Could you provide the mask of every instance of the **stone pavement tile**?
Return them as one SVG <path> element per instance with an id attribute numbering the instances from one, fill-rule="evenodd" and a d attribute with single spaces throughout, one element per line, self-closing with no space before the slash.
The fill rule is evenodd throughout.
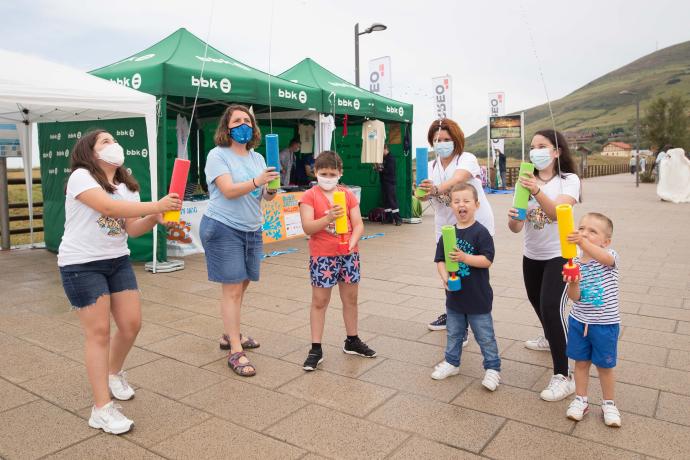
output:
<path id="1" fill-rule="evenodd" d="M 447 338 L 446 332 L 442 330 L 440 331 L 427 331 L 427 333 L 421 337 L 417 339 L 417 341 L 443 347 L 445 349 Z M 503 356 L 504 351 L 511 347 L 516 342 L 513 340 L 497 337 L 496 339 L 500 355 Z M 467 346 L 462 350 L 476 353 L 480 353 L 480 348 L 474 337 L 470 327 L 469 336 L 469 341 Z"/>
<path id="2" fill-rule="evenodd" d="M 684 351 L 676 350 L 670 350 L 667 362 L 667 367 L 681 370 L 690 371 L 690 353 Z"/>
<path id="3" fill-rule="evenodd" d="M 623 282 L 619 282 L 619 288 L 621 292 L 635 293 L 640 294 L 645 294 L 650 292 L 650 286 L 641 283 Z"/>
<path id="4" fill-rule="evenodd" d="M 323 407 L 315 405 L 308 405 L 266 430 L 265 433 L 271 436 L 328 457 L 340 459 L 383 459 L 407 438 L 407 434 L 364 420 Z"/>
<path id="5" fill-rule="evenodd" d="M 671 296 L 661 295 L 643 294 L 620 292 L 620 299 L 623 304 L 628 301 L 660 306 L 682 308 L 682 298 Z"/>
<path id="6" fill-rule="evenodd" d="M 124 363 L 124 371 L 156 360 L 162 358 L 161 354 L 154 353 L 135 346 L 133 346 L 130 350 Z M 84 348 L 77 348 L 79 349 L 70 350 L 61 354 L 64 356 L 80 363 L 84 364 Z"/>
<path id="7" fill-rule="evenodd" d="M 690 397 L 665 392 L 661 392 L 655 417 L 658 419 L 665 420 L 673 423 L 685 425 L 690 427 Z"/>
<path id="8" fill-rule="evenodd" d="M 203 366 L 219 359 L 228 353 L 220 349 L 217 340 L 211 340 L 184 333 L 179 335 L 150 344 L 143 347 L 148 350 L 195 366 Z"/>
<path id="9" fill-rule="evenodd" d="M 441 285 L 439 276 L 416 276 L 403 274 L 396 277 L 395 281 L 409 285 L 422 286 L 434 288 L 439 288 Z"/>
<path id="10" fill-rule="evenodd" d="M 501 292 L 501 297 L 510 297 L 518 299 L 526 300 L 527 298 L 524 286 L 518 287 L 509 287 Z"/>
<path id="11" fill-rule="evenodd" d="M 656 295 L 670 296 L 674 296 L 682 298 L 690 298 L 690 290 L 684 289 L 680 286 L 672 287 L 662 287 L 654 286 L 649 289 L 649 294 Z M 686 274 L 688 279 L 690 278 L 690 274 Z"/>
<path id="12" fill-rule="evenodd" d="M 666 332 L 674 332 L 677 323 L 675 320 L 662 318 L 638 315 L 635 314 L 621 313 L 622 322 L 626 327 L 631 326 L 639 328 L 656 330 Z"/>
<path id="13" fill-rule="evenodd" d="M 0 331 L 16 337 L 41 330 L 49 329 L 56 326 L 55 320 L 45 316 L 37 314 L 23 307 L 19 308 L 14 311 L 6 309 L 0 306 Z"/>
<path id="14" fill-rule="evenodd" d="M 413 308 L 405 306 L 383 302 L 376 300 L 363 300 L 361 295 L 358 311 L 368 315 L 375 315 L 397 319 L 406 320 L 419 314 L 422 310 L 418 308 Z"/>
<path id="15" fill-rule="evenodd" d="M 448 404 L 430 400 L 419 396 L 401 393 L 397 395 L 369 415 L 369 420 L 400 430 L 407 430 L 436 441 L 445 443 L 477 453 L 482 449 L 504 422 L 503 418 Z"/>
<path id="16" fill-rule="evenodd" d="M 158 303 L 164 305 L 168 305 L 200 314 L 215 315 L 219 315 L 219 300 L 204 297 L 200 295 L 156 287 L 148 286 L 141 286 L 141 293 L 142 299 Z M 220 291 L 220 287 L 217 287 L 218 291 Z M 144 314 L 144 321 L 146 319 Z"/>
<path id="17" fill-rule="evenodd" d="M 527 423 L 567 434 L 572 429 L 574 422 L 568 419 L 565 414 L 570 401 L 548 402 L 540 400 L 535 392 L 502 384 L 495 392 L 491 392 L 482 386 L 481 382 L 477 380 L 451 402 L 452 404 L 518 421 Z"/>
<path id="18" fill-rule="evenodd" d="M 5 333 L 1 332 L 0 333 L 0 345 L 16 344 L 20 343 L 24 343 L 23 341 L 15 337 Z"/>
<path id="19" fill-rule="evenodd" d="M 334 321 L 329 321 L 327 317 L 322 337 L 322 344 L 326 344 L 342 348 L 346 337 L 346 331 L 343 323 L 342 318 L 335 318 Z M 305 352 L 309 350 L 311 342 L 311 331 L 309 323 L 305 325 L 293 330 L 288 333 L 288 335 L 304 341 L 306 345 Z M 358 330 L 358 334 L 361 339 L 368 343 L 375 337 L 375 334 L 365 330 Z M 300 350 L 305 347 L 299 347 Z"/>
<path id="20" fill-rule="evenodd" d="M 372 290 L 360 290 L 358 296 L 360 304 L 366 301 L 370 301 L 373 303 L 399 304 L 413 297 L 411 294 L 405 294 Z"/>
<path id="21" fill-rule="evenodd" d="M 690 335 L 690 322 L 680 321 L 678 321 L 677 327 L 675 332 L 679 334 L 683 334 Z"/>
<path id="22" fill-rule="evenodd" d="M 621 340 L 631 342 L 651 345 L 690 352 L 690 336 L 686 335 L 635 328 L 626 326 L 624 331 L 621 335 Z"/>
<path id="23" fill-rule="evenodd" d="M 297 459 L 305 452 L 301 449 L 265 436 L 224 420 L 213 418 L 186 431 L 180 435 L 169 438 L 153 447 L 152 450 L 167 458 L 174 459 L 187 459 L 191 458 L 204 459 L 243 459 L 272 460 Z"/>
<path id="24" fill-rule="evenodd" d="M 503 383 L 517 387 L 526 389 L 530 389 L 548 370 L 547 368 L 526 363 L 506 359 L 502 359 L 501 364 L 501 377 Z M 466 375 L 477 378 L 483 378 L 485 371 L 483 367 L 483 358 L 481 354 L 469 352 L 463 352 L 461 359 L 460 373 Z"/>
<path id="25" fill-rule="evenodd" d="M 506 338 L 518 341 L 523 341 L 531 339 L 544 334 L 541 327 L 522 325 L 509 322 L 498 321 L 494 321 L 494 327 L 495 335 L 498 337 Z"/>
<path id="26" fill-rule="evenodd" d="M 94 459 L 95 458 L 106 460 L 119 460 L 123 458 L 130 459 L 155 460 L 163 458 L 135 444 L 124 439 L 124 437 L 111 435 L 105 433 L 93 437 L 44 458 L 48 460 Z"/>
<path id="27" fill-rule="evenodd" d="M 21 338 L 44 348 L 48 350 L 60 352 L 83 347 L 84 340 L 82 331 L 80 327 L 75 326 L 68 324 L 63 323 L 52 326 L 54 327 L 42 330 L 23 335 Z"/>
<path id="28" fill-rule="evenodd" d="M 140 331 L 134 344 L 141 347 L 146 345 L 166 339 L 173 336 L 181 334 L 180 330 L 177 330 L 147 322 L 144 317 Z"/>
<path id="29" fill-rule="evenodd" d="M 54 317 L 63 313 L 70 313 L 76 317 L 75 312 L 71 311 L 71 305 L 68 300 L 63 294 L 62 296 L 43 299 L 35 300 L 20 304 L 19 305 L 35 313 L 42 315 Z"/>
<path id="30" fill-rule="evenodd" d="M 196 315 L 183 319 L 166 324 L 166 327 L 185 332 L 204 338 L 218 341 L 223 331 L 223 324 L 220 317 L 212 317 L 204 315 Z"/>
<path id="31" fill-rule="evenodd" d="M 128 371 L 129 381 L 134 384 L 174 399 L 179 399 L 183 397 L 219 382 L 226 378 L 212 372 L 167 358 L 164 358 L 148 363 Z"/>
<path id="32" fill-rule="evenodd" d="M 612 448 L 605 445 L 576 438 L 549 430 L 513 421 L 508 421 L 497 435 L 482 452 L 483 455 L 496 459 L 508 459 L 515 460 L 549 459 L 553 458 L 577 460 L 595 458 L 618 459 L 642 459 L 642 456 L 628 451 Z M 609 433 L 610 429 L 599 428 L 602 433 Z"/>
<path id="33" fill-rule="evenodd" d="M 134 421 L 134 430 L 122 436 L 131 441 L 148 448 L 157 443 L 172 436 L 176 435 L 212 417 L 211 415 L 145 389 L 138 389 L 134 398 L 127 401 L 118 401 L 122 406 L 122 411 L 126 416 Z M 86 419 L 90 416 L 90 408 L 79 412 L 79 415 Z"/>
<path id="34" fill-rule="evenodd" d="M 211 413 L 216 416 L 257 431 L 261 431 L 281 419 L 307 404 L 305 402 L 289 395 L 265 389 L 252 384 L 251 377 L 244 381 L 229 379 L 186 397 L 181 402 Z"/>
<path id="35" fill-rule="evenodd" d="M 43 400 L 38 400 L 22 406 L 0 413 L 0 457 L 11 459 L 18 458 L 37 458 L 64 448 L 94 435 L 96 431 L 90 428 L 84 420 Z"/>
<path id="36" fill-rule="evenodd" d="M 356 416 L 361 418 L 395 394 L 396 390 L 370 383 L 326 372 L 309 372 L 281 387 L 279 391 L 305 400 L 314 403 Z"/>
<path id="37" fill-rule="evenodd" d="M 3 396 L 0 399 L 0 412 L 22 405 L 34 400 L 38 399 L 38 397 L 7 381 L 0 379 L 0 394 Z"/>
<path id="38" fill-rule="evenodd" d="M 207 281 L 207 279 L 198 280 L 186 278 L 173 277 L 165 273 L 158 273 L 154 276 L 141 277 L 141 284 L 146 285 L 153 286 L 176 291 L 180 291 L 188 293 L 196 293 L 210 288 L 214 286 L 214 283 Z"/>
<path id="39" fill-rule="evenodd" d="M 372 368 L 381 364 L 386 358 L 379 356 L 373 359 L 356 356 L 347 354 L 342 351 L 342 341 L 340 341 L 340 346 L 335 346 L 323 343 L 322 348 L 324 355 L 324 361 L 319 365 L 319 369 L 335 374 L 341 375 L 347 377 L 357 377 Z M 302 366 L 310 349 L 310 344 L 283 357 L 282 359 L 291 363 L 295 368 L 300 370 L 300 373 L 304 373 Z"/>
<path id="40" fill-rule="evenodd" d="M 251 383 L 269 389 L 274 389 L 297 377 L 302 375 L 304 372 L 301 367 L 294 364 L 283 360 L 274 358 L 256 353 L 250 353 L 248 357 L 257 370 L 257 374 L 251 378 Z M 236 374 L 228 367 L 227 360 L 227 356 L 203 367 L 204 369 L 218 373 L 220 375 L 238 380 L 247 380 L 247 378 Z"/>
<path id="41" fill-rule="evenodd" d="M 401 291 L 409 285 L 407 284 L 418 284 L 416 283 L 407 283 L 403 282 L 398 279 L 392 281 L 388 281 L 380 280 L 369 277 L 363 277 L 360 282 L 360 289 L 383 291 L 384 292 L 398 292 L 405 293 Z"/>
<path id="42" fill-rule="evenodd" d="M 427 458 L 431 458 L 441 460 L 478 460 L 484 458 L 471 453 L 443 444 L 417 437 L 414 437 L 410 439 L 392 455 L 387 458 L 393 460 L 415 460 Z"/>
<path id="43" fill-rule="evenodd" d="M 299 349 L 303 349 L 310 346 L 309 335 L 308 330 L 301 334 L 297 332 L 299 329 L 291 331 L 289 334 L 282 334 L 253 326 L 242 327 L 242 334 L 253 337 L 261 344 L 259 348 L 249 351 L 253 353 L 265 355 L 276 358 L 282 357 Z"/>
<path id="44" fill-rule="evenodd" d="M 669 350 L 658 346 L 646 345 L 629 341 L 621 340 L 618 343 L 618 359 L 620 359 L 657 365 L 663 365 L 666 361 Z M 626 327 L 626 335 L 628 331 Z M 655 334 L 659 332 L 652 332 Z"/>
<path id="45" fill-rule="evenodd" d="M 142 300 L 142 316 L 143 320 L 152 323 L 163 325 L 175 321 L 193 316 L 196 313 L 167 305 L 163 305 L 149 300 Z"/>
<path id="46" fill-rule="evenodd" d="M 651 305 L 642 305 L 639 310 L 639 314 L 651 317 L 656 317 L 682 321 L 690 321 L 690 309 L 667 307 Z"/>
<path id="47" fill-rule="evenodd" d="M 440 314 L 445 312 L 445 301 L 431 298 L 415 296 L 399 304 L 400 306 L 411 307 L 419 310 L 423 310 L 431 318 L 426 322 L 429 322 L 436 318 Z"/>
<path id="48" fill-rule="evenodd" d="M 411 339 L 418 339 L 429 331 L 426 326 L 417 322 L 407 321 L 398 319 L 388 318 L 376 315 L 371 315 L 360 321 L 358 325 L 359 329 L 389 336 Z"/>
<path id="49" fill-rule="evenodd" d="M 309 304 L 305 304 L 301 302 L 296 301 L 259 293 L 246 293 L 243 300 L 244 304 L 258 309 L 270 311 L 283 314 L 289 314 L 309 306 Z"/>
<path id="50" fill-rule="evenodd" d="M 658 458 L 686 458 L 690 448 L 690 427 L 675 424 L 647 417 L 622 412 L 622 428 L 610 429 L 604 425 L 600 408 L 594 408 L 584 420 L 578 423 L 572 435 L 581 438 L 603 443 L 610 446 L 629 450 Z"/>
<path id="51" fill-rule="evenodd" d="M 255 309 L 255 310 L 248 312 L 242 312 L 241 319 L 241 323 L 245 325 L 261 327 L 261 328 L 280 333 L 286 333 L 303 325 L 308 324 L 308 320 L 299 319 L 295 317 L 278 313 Z"/>
<path id="52" fill-rule="evenodd" d="M 494 308 L 492 311 L 492 317 L 494 321 L 498 321 L 526 325 L 528 326 L 541 327 L 539 320 L 532 312 L 525 313 L 522 309 L 510 308 L 501 307 L 503 308 Z"/>
<path id="53" fill-rule="evenodd" d="M 80 365 L 76 362 L 23 341 L 3 345 L 0 355 L 0 376 L 1 376 L 12 382 L 17 383 L 36 378 L 48 374 L 75 367 Z"/>
<path id="54" fill-rule="evenodd" d="M 93 403 L 93 399 L 91 387 L 88 381 L 86 369 L 83 365 L 73 368 L 50 374 L 22 383 L 23 387 L 44 399 L 64 409 L 74 412 L 86 407 L 91 407 Z"/>
<path id="55" fill-rule="evenodd" d="M 462 375 L 442 380 L 432 380 L 430 375 L 433 369 L 389 359 L 358 377 L 359 379 L 434 399 L 443 402 L 449 402 L 475 379 Z"/>
<path id="56" fill-rule="evenodd" d="M 432 367 L 439 362 L 443 360 L 443 353 L 444 349 L 442 347 L 396 338 L 385 336 L 378 336 L 368 342 L 368 345 L 376 351 L 378 355 L 409 363 L 416 364 L 428 367 Z"/>
<path id="57" fill-rule="evenodd" d="M 436 299 L 437 301 L 444 302 L 446 298 L 445 291 L 441 288 L 441 284 L 439 280 L 436 285 L 432 287 L 426 286 L 408 285 L 398 290 L 399 293 L 404 294 L 426 298 Z"/>

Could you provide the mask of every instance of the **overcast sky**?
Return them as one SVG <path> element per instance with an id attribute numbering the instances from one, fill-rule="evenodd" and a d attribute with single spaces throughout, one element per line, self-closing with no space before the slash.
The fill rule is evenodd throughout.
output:
<path id="1" fill-rule="evenodd" d="M 148 47 L 183 26 L 223 52 L 251 66 L 276 74 L 309 56 L 342 77 L 354 82 L 354 24 L 359 22 L 362 30 L 375 21 L 387 24 L 388 30 L 360 36 L 361 80 L 365 81 L 370 58 L 392 56 L 393 97 L 414 104 L 414 145 L 421 145 L 434 114 L 431 98 L 431 77 L 450 74 L 455 87 L 452 114 L 469 136 L 482 126 L 487 118 L 487 92 L 505 90 L 507 112 L 525 109 L 546 101 L 535 54 L 539 57 L 550 96 L 555 100 L 602 75 L 651 52 L 689 39 L 690 2 L 666 0 L 548 1 L 526 0 L 507 1 L 369 0 L 254 0 L 248 1 L 210 0 L 179 1 L 175 0 L 46 0 L 28 1 L 0 0 L 3 30 L 0 48 L 29 53 L 87 70 L 110 64 Z"/>

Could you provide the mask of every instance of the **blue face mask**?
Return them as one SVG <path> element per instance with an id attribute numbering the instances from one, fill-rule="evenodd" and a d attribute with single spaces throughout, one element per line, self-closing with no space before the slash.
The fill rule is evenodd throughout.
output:
<path id="1" fill-rule="evenodd" d="M 250 126 L 246 124 L 242 124 L 229 130 L 229 134 L 234 141 L 240 144 L 246 144 L 252 139 L 253 135 L 253 130 Z"/>
<path id="2" fill-rule="evenodd" d="M 538 149 L 531 149 L 529 155 L 531 160 L 537 170 L 544 170 L 552 163 L 553 159 L 551 156 L 550 149 L 548 148 L 540 148 Z"/>
<path id="3" fill-rule="evenodd" d="M 435 142 L 433 148 L 434 146 L 434 152 L 442 158 L 447 158 L 453 153 L 454 149 L 454 141 L 445 141 L 443 142 Z"/>

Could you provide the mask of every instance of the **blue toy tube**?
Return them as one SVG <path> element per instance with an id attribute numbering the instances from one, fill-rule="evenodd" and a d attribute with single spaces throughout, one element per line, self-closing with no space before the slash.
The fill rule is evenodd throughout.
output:
<path id="1" fill-rule="evenodd" d="M 428 178 L 428 148 L 424 147 L 417 147 L 416 150 L 416 184 L 418 187 L 420 183 Z M 426 195 L 425 191 L 419 188 L 417 188 L 415 193 L 417 197 L 422 197 Z"/>
<path id="2" fill-rule="evenodd" d="M 281 169 L 279 155 L 279 136 L 276 134 L 268 134 L 265 136 L 266 148 L 266 159 L 268 167 L 274 167 L 276 172 L 280 173 Z M 267 184 L 268 188 L 274 190 L 280 188 L 280 178 L 271 181 Z"/>
<path id="3" fill-rule="evenodd" d="M 457 273 L 450 273 L 448 280 L 448 291 L 457 291 L 461 290 L 461 280 L 460 275 L 459 277 Z"/>

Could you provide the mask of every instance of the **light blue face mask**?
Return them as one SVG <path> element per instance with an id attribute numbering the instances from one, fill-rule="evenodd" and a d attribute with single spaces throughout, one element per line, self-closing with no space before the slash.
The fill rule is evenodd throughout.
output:
<path id="1" fill-rule="evenodd" d="M 434 152 L 441 158 L 448 158 L 453 153 L 454 149 L 454 141 L 446 141 L 442 142 L 434 142 Z"/>
<path id="2" fill-rule="evenodd" d="M 531 149 L 529 155 L 531 161 L 534 165 L 537 170 L 544 170 L 552 163 L 553 159 L 551 156 L 551 149 L 547 148 Z"/>

